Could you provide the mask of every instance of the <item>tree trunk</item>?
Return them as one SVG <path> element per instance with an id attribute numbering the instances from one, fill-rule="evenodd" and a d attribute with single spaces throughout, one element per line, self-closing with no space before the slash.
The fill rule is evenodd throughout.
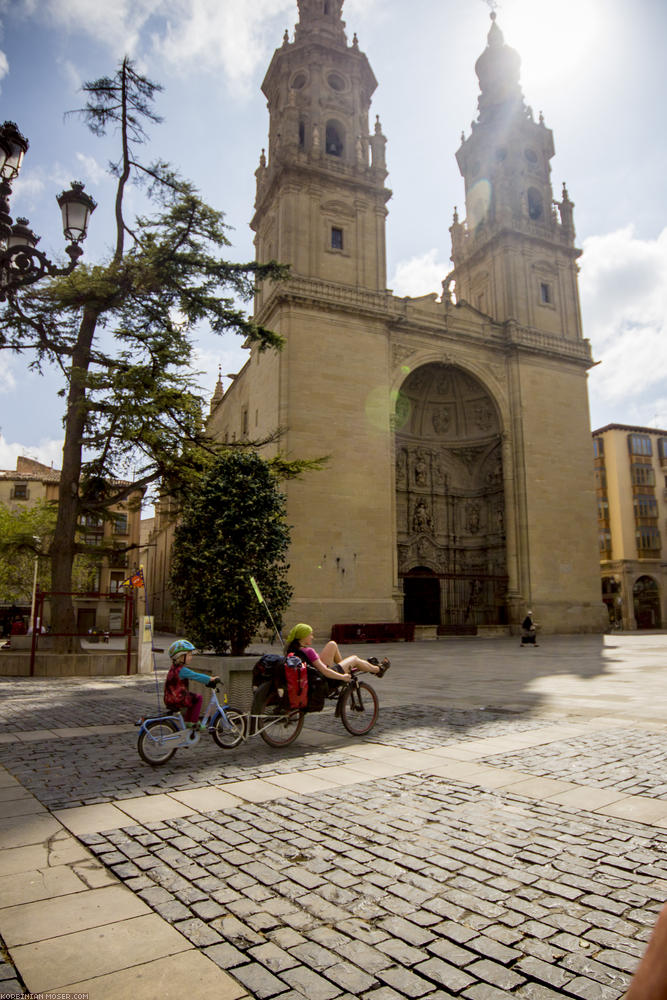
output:
<path id="1" fill-rule="evenodd" d="M 79 486 L 82 458 L 82 442 L 86 420 L 86 378 L 90 360 L 90 353 L 98 316 L 96 311 L 85 307 L 79 330 L 79 334 L 72 358 L 69 390 L 65 421 L 65 435 L 57 517 L 51 553 L 53 597 L 51 607 L 55 647 L 58 652 L 80 651 L 80 642 L 74 635 L 77 629 L 71 592 L 73 564 L 76 551 L 76 534 L 79 511 Z"/>

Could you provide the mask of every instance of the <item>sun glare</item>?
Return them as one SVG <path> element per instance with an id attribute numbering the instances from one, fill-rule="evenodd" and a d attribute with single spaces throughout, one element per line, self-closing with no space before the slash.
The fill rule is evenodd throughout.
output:
<path id="1" fill-rule="evenodd" d="M 565 77 L 583 67 L 596 49 L 598 36 L 604 29 L 605 11 L 601 0 L 504 0 L 497 8 L 497 18 L 507 44 L 518 51 L 522 61 L 521 75 L 524 92 L 529 99 L 532 87 L 540 89 L 562 82 Z"/>

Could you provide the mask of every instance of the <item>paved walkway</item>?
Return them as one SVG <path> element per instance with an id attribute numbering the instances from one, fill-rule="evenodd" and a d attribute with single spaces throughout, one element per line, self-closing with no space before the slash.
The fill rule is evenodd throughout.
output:
<path id="1" fill-rule="evenodd" d="M 128 721 L 156 703 L 152 678 L 0 681 L 0 935 L 7 949 L 0 967 L 0 994 L 55 990 L 99 998 L 203 996 L 327 1000 L 465 997 L 474 1000 L 573 998 L 615 1000 L 623 995 L 667 891 L 667 750 L 665 734 L 667 635 L 647 635 L 545 638 L 537 650 L 520 650 L 516 640 L 458 640 L 373 647 L 393 657 L 392 671 L 377 685 L 382 707 L 378 725 L 363 741 L 350 738 L 330 710 L 310 718 L 296 744 L 279 752 L 254 739 L 235 751 L 222 751 L 207 739 L 155 771 L 142 764 L 135 751 L 136 730 Z"/>

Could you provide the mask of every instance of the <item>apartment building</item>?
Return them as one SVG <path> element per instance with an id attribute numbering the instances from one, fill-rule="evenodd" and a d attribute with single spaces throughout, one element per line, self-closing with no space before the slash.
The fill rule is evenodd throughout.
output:
<path id="1" fill-rule="evenodd" d="M 612 626 L 629 630 L 663 628 L 667 620 L 667 430 L 618 424 L 609 424 L 593 432 L 594 465 L 597 502 L 602 594 Z"/>
<path id="2" fill-rule="evenodd" d="M 140 506 L 143 490 L 135 490 L 126 501 L 114 506 L 109 517 L 81 517 L 79 541 L 87 546 L 89 554 L 87 564 L 80 574 L 82 578 L 75 582 L 74 589 L 85 591 L 87 596 L 79 596 L 75 602 L 78 630 L 83 633 L 95 628 L 105 630 L 119 630 L 122 626 L 125 590 L 122 584 L 139 559 L 140 531 Z M 15 508 L 44 501 L 57 504 L 60 478 L 60 471 L 29 458 L 19 456 L 15 470 L 0 470 L 0 503 Z M 45 623 L 49 621 L 48 603 L 44 613 Z M 99 547 L 99 559 L 94 557 Z M 116 486 L 128 485 L 119 481 Z"/>

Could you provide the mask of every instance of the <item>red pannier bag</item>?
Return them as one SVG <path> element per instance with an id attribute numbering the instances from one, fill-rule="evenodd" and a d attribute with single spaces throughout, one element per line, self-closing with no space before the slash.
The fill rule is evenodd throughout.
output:
<path id="1" fill-rule="evenodd" d="M 285 659 L 285 672 L 288 702 L 291 709 L 306 709 L 308 704 L 308 685 L 307 666 L 297 655 L 289 654 Z"/>

